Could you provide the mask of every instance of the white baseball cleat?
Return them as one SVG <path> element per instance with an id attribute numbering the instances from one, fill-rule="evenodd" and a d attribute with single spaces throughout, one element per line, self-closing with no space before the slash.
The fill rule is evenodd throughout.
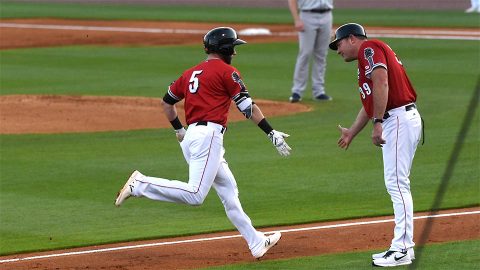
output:
<path id="1" fill-rule="evenodd" d="M 404 252 L 388 250 L 383 257 L 373 260 L 372 264 L 373 266 L 386 267 L 391 267 L 404 265 L 408 265 L 412 263 L 412 261 L 408 253 L 409 252 L 402 253 Z"/>
<path id="2" fill-rule="evenodd" d="M 131 175 L 123 187 L 117 194 L 117 196 L 114 204 L 118 207 L 127 199 L 132 196 L 132 194 L 134 186 L 134 181 L 135 181 L 137 177 L 142 175 L 139 171 L 135 170 Z"/>
<path id="3" fill-rule="evenodd" d="M 465 13 L 471 13 L 478 12 L 476 7 L 472 7 L 474 6 L 471 7 L 466 10 L 465 9 Z M 480 8 L 479 9 L 480 11 Z"/>
<path id="4" fill-rule="evenodd" d="M 389 250 L 379 253 L 373 254 L 372 255 L 372 260 L 378 259 L 383 257 L 388 251 Z M 412 261 L 415 260 L 415 255 L 414 250 L 413 248 L 409 248 L 407 251 Z"/>
<path id="5" fill-rule="evenodd" d="M 257 253 L 253 254 L 252 255 L 257 259 L 259 259 L 265 255 L 268 250 L 277 244 L 281 237 L 281 233 L 279 232 L 275 232 L 274 234 L 270 235 L 265 238 L 263 247 Z"/>

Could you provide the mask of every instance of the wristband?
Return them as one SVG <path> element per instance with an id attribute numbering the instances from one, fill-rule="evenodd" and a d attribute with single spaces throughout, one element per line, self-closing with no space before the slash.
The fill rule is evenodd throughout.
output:
<path id="1" fill-rule="evenodd" d="M 375 116 L 372 120 L 373 125 L 374 124 L 379 123 L 383 123 L 384 122 L 383 119 L 379 118 L 375 118 Z"/>
<path id="2" fill-rule="evenodd" d="M 178 120 L 178 115 L 174 120 L 170 121 L 171 124 L 174 129 L 177 130 L 183 128 L 183 127 L 179 119 Z"/>
<path id="3" fill-rule="evenodd" d="M 269 134 L 273 129 L 264 117 L 258 124 L 259 127 L 267 134 Z"/>

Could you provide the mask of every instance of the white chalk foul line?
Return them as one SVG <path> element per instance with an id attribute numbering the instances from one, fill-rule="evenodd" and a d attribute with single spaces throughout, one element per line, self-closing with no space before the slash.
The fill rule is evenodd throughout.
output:
<path id="1" fill-rule="evenodd" d="M 120 32 L 150 33 L 163 34 L 204 34 L 206 30 L 190 29 L 176 29 L 128 27 L 114 27 L 92 26 L 66 25 L 51 25 L 33 24 L 11 23 L 0 23 L 0 27 L 12 28 L 35 29 L 65 30 L 84 31 L 97 31 Z M 440 39 L 463 40 L 480 40 L 480 31 L 460 30 L 437 30 L 433 29 L 429 30 L 392 29 L 373 29 L 369 31 L 368 35 L 372 37 L 402 38 L 425 39 Z M 298 32 L 274 32 L 268 35 L 285 36 L 296 36 Z"/>
<path id="2" fill-rule="evenodd" d="M 18 258 L 0 260 L 0 263 L 5 263 L 40 259 L 78 255 L 97 253 L 101 253 L 113 251 L 152 247 L 188 243 L 203 242 L 227 239 L 238 238 L 242 236 L 238 234 L 237 235 L 233 235 L 214 237 L 185 240 L 155 243 L 124 246 L 109 248 L 96 249 L 52 254 Z M 301 228 L 278 230 L 283 233 L 306 231 L 315 230 L 335 228 L 357 226 L 383 223 L 394 222 L 394 219 L 382 219 L 384 220 L 379 220 L 360 222 L 356 222 L 309 227 Z M 480 211 L 470 211 L 468 212 L 462 212 L 443 214 L 427 215 L 414 217 L 415 220 L 419 219 L 436 218 L 465 215 L 480 214 Z M 270 232 L 264 232 L 267 234 L 272 233 L 277 231 L 272 231 Z"/>

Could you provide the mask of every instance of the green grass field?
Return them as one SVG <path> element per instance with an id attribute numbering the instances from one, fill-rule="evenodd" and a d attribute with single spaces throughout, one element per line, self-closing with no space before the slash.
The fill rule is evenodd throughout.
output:
<path id="1" fill-rule="evenodd" d="M 148 175 L 184 180 L 188 174 L 181 152 L 170 129 L 119 132 L 39 135 L 0 135 L 0 255 L 139 239 L 148 239 L 234 229 L 224 214 L 223 207 L 213 191 L 201 207 L 193 207 L 135 199 L 116 210 L 113 205 L 114 196 L 134 168 Z M 371 145 L 369 128 L 359 135 L 346 153 L 335 145 L 338 138 L 337 124 L 350 125 L 361 106 L 356 89 L 356 64 L 346 64 L 332 52 L 328 57 L 327 78 L 327 91 L 335 99 L 328 103 L 314 103 L 305 96 L 305 102 L 315 108 L 312 112 L 269 119 L 274 127 L 291 135 L 288 141 L 294 150 L 289 158 L 280 157 L 262 131 L 247 121 L 231 123 L 225 139 L 226 157 L 237 180 L 244 208 L 257 227 L 391 214 L 391 203 L 384 186 L 380 150 Z M 0 94 L 71 94 L 163 97 L 167 86 L 184 70 L 205 58 L 200 46 L 122 47 L 73 46 L 69 47 L 5 50 L 0 51 Z M 430 209 L 479 76 L 480 43 L 476 41 L 385 39 L 401 58 L 419 95 L 417 104 L 426 124 L 426 143 L 418 148 L 411 177 L 416 212 Z M 290 93 L 292 73 L 297 50 L 297 43 L 276 43 L 272 44 L 249 44 L 238 48 L 234 65 L 240 70 L 253 97 L 286 101 Z M 441 208 L 453 208 L 480 205 L 480 147 L 479 114 L 477 110 L 442 203 Z M 1 18 L 51 16 L 52 8 L 64 9 L 62 15 L 71 18 L 84 18 L 88 5 L 72 9 L 70 5 L 28 4 L 1 2 Z M 268 269 L 308 269 L 317 264 L 339 265 L 348 269 L 369 255 L 353 253 L 306 258 L 299 260 L 261 263 Z M 109 19 L 137 19 L 142 16 L 126 12 L 124 6 L 116 6 L 88 16 Z M 434 252 L 453 252 L 457 246 L 463 256 L 478 250 L 478 241 L 428 247 Z M 461 13 L 450 25 L 472 27 L 470 17 Z M 445 24 L 444 12 L 429 12 L 425 17 Z M 402 21 L 413 23 L 409 19 L 415 12 L 402 12 Z M 271 22 L 269 18 L 254 14 L 257 21 Z M 337 23 L 349 13 L 338 11 Z M 140 14 L 154 14 L 139 6 Z M 282 14 L 278 22 L 288 22 L 289 18 Z M 478 264 L 478 251 L 471 256 Z M 254 21 L 247 17 L 240 17 L 245 21 Z M 464 269 L 471 269 L 468 260 Z M 158 19 L 144 15 L 144 19 Z M 383 24 L 381 20 L 371 24 Z M 281 206 L 282 214 L 277 214 Z M 443 265 L 441 260 L 436 265 Z"/>

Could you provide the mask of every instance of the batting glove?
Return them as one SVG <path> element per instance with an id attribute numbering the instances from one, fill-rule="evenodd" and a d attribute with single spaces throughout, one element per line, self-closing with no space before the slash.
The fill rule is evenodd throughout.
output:
<path id="1" fill-rule="evenodd" d="M 186 129 L 182 127 L 183 128 L 175 130 L 176 135 L 178 142 L 182 142 L 186 133 Z"/>
<path id="2" fill-rule="evenodd" d="M 291 148 L 289 146 L 286 142 L 284 138 L 286 138 L 290 136 L 290 135 L 274 130 L 272 130 L 268 135 L 269 138 L 281 156 L 288 156 L 290 153 Z"/>

